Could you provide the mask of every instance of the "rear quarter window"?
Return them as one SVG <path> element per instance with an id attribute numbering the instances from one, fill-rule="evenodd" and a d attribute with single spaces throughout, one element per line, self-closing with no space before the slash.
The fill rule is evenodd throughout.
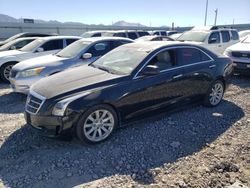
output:
<path id="1" fill-rule="evenodd" d="M 239 35 L 237 31 L 232 30 L 231 32 L 232 36 L 232 40 L 239 40 Z"/>

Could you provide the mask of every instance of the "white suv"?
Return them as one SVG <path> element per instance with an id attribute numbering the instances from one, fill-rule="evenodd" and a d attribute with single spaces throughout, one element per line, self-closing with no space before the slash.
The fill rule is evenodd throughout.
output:
<path id="1" fill-rule="evenodd" d="M 216 53 L 221 54 L 225 51 L 225 49 L 234 44 L 239 42 L 239 35 L 237 31 L 238 30 L 233 29 L 223 28 L 219 28 L 215 26 L 211 27 L 197 28 L 195 28 L 182 34 L 177 40 L 185 42 L 185 41 L 192 42 L 192 43 L 200 45 Z"/>

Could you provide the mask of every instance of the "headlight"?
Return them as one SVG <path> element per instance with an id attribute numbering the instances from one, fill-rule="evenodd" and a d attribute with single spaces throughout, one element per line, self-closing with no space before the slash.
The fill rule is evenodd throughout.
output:
<path id="1" fill-rule="evenodd" d="M 56 104 L 53 109 L 52 114 L 52 115 L 59 116 L 64 116 L 65 114 L 66 109 L 70 103 L 77 99 L 85 96 L 89 94 L 90 94 L 90 92 L 86 92 L 82 94 L 81 94 L 71 97 L 67 98 L 62 100 L 57 103 Z"/>
<path id="2" fill-rule="evenodd" d="M 37 67 L 39 68 L 30 69 L 23 71 L 19 72 L 16 77 L 18 77 L 22 78 L 27 77 L 38 76 L 42 71 L 45 67 Z"/>
<path id="3" fill-rule="evenodd" d="M 231 50 L 225 50 L 224 55 L 229 57 L 233 56 L 232 55 L 231 56 L 232 52 Z"/>

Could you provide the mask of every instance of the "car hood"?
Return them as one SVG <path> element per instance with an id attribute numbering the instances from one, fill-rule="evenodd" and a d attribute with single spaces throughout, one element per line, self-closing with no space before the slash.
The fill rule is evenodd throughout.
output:
<path id="1" fill-rule="evenodd" d="M 34 68 L 41 67 L 46 67 L 52 64 L 54 65 L 52 66 L 56 66 L 55 64 L 58 62 L 59 65 L 63 59 L 64 60 L 68 58 L 64 58 L 53 55 L 44 55 L 46 56 L 42 56 L 33 58 L 23 61 L 22 61 L 13 67 L 13 69 L 17 71 L 21 71 Z"/>
<path id="2" fill-rule="evenodd" d="M 117 83 L 119 78 L 124 77 L 123 75 L 117 75 L 111 74 L 93 67 L 87 65 L 83 65 L 83 66 L 73 68 L 57 74 L 51 76 L 43 79 L 34 84 L 31 88 L 31 91 L 33 91 L 43 96 L 48 99 L 59 96 L 60 95 L 70 95 L 77 92 L 80 92 L 107 86 Z"/>
<path id="3" fill-rule="evenodd" d="M 24 54 L 28 52 L 24 52 L 17 50 L 8 50 L 10 51 L 6 51 L 0 52 L 0 58 L 7 56 L 15 56 L 20 54 Z"/>
<path id="4" fill-rule="evenodd" d="M 239 43 L 233 45 L 228 48 L 229 50 L 234 51 L 250 51 L 250 43 L 243 43 L 239 42 Z"/>

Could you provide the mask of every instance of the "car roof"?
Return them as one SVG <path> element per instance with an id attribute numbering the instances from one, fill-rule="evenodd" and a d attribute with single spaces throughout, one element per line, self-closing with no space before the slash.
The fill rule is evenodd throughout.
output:
<path id="1" fill-rule="evenodd" d="M 23 37 L 15 39 L 15 41 L 27 40 L 36 39 L 40 37 Z"/>
<path id="2" fill-rule="evenodd" d="M 75 36 L 50 36 L 46 37 L 38 37 L 39 39 L 46 40 L 62 39 L 80 39 L 83 37 Z"/>
<path id="3" fill-rule="evenodd" d="M 82 34 L 88 33 L 92 34 L 93 33 L 98 33 L 107 32 L 107 30 L 96 30 L 92 31 L 87 31 Z"/>
<path id="4" fill-rule="evenodd" d="M 152 52 L 153 51 L 157 49 L 159 49 L 163 47 L 170 47 L 177 46 L 175 47 L 182 46 L 188 46 L 195 47 L 201 49 L 202 47 L 193 44 L 188 42 L 182 43 L 184 42 L 176 41 L 137 41 L 139 42 L 131 43 L 123 45 L 123 47 L 136 48 L 141 50 L 142 51 Z"/>
<path id="5" fill-rule="evenodd" d="M 209 32 L 214 31 L 229 30 L 233 30 L 238 31 L 236 29 L 224 27 L 214 26 L 197 26 L 195 27 L 194 27 L 190 30 L 193 31 L 208 31 Z"/>
<path id="6" fill-rule="evenodd" d="M 93 37 L 91 38 L 83 38 L 79 40 L 83 41 L 96 42 L 97 41 L 112 40 L 124 40 L 131 41 L 132 43 L 133 40 L 128 38 L 120 37 Z"/>

